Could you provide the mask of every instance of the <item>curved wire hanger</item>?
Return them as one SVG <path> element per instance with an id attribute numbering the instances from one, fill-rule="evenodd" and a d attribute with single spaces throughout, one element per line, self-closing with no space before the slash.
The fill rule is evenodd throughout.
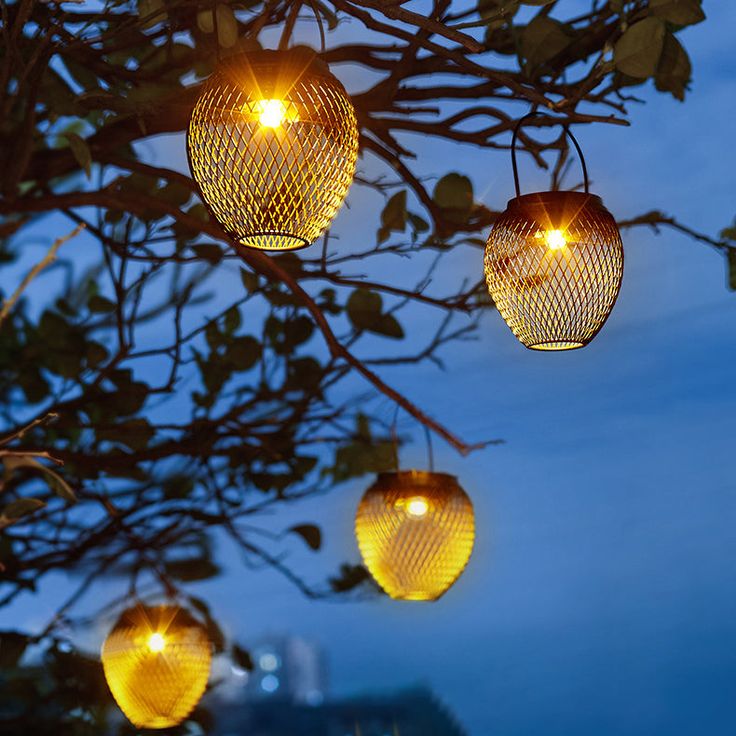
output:
<path id="1" fill-rule="evenodd" d="M 521 197 L 516 150 L 516 146 L 519 132 L 524 122 L 533 117 L 547 117 L 543 113 L 537 112 L 530 112 L 518 120 L 514 129 L 511 148 L 512 158 L 512 164 L 516 196 Z M 559 123 L 561 124 L 566 135 L 572 142 L 577 152 L 582 168 L 584 179 L 584 192 L 589 195 L 589 180 L 587 167 L 582 150 L 577 140 L 571 131 L 568 124 Z"/>

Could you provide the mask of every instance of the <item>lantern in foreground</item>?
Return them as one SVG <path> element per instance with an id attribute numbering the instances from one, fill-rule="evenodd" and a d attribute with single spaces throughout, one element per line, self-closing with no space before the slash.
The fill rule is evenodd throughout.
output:
<path id="1" fill-rule="evenodd" d="M 485 252 L 485 273 L 488 289 L 501 315 L 514 334 L 526 347 L 538 350 L 558 351 L 584 347 L 600 331 L 613 308 L 619 292 L 623 274 L 623 244 L 615 221 L 598 196 L 590 194 L 587 170 L 580 146 L 565 125 L 565 131 L 574 143 L 582 164 L 585 184 L 585 192 L 553 191 L 521 195 L 516 160 L 516 140 L 523 117 L 517 125 L 512 142 L 512 162 L 517 196 L 509 202 L 506 210 L 496 221 L 488 239 Z"/>
<path id="2" fill-rule="evenodd" d="M 254 248 L 283 251 L 304 247 L 314 241 L 329 225 L 343 203 L 355 171 L 358 148 L 358 129 L 354 108 L 343 86 L 330 72 L 326 64 L 307 48 L 282 51 L 263 50 L 234 55 L 222 61 L 206 83 L 193 111 L 187 133 L 187 149 L 191 172 L 212 215 L 236 242 Z"/>
<path id="3" fill-rule="evenodd" d="M 370 573 L 387 594 L 393 598 L 405 600 L 435 600 L 447 591 L 459 577 L 469 560 L 474 544 L 474 514 L 471 501 L 453 475 L 413 470 L 379 474 L 376 481 L 363 496 L 357 511 L 355 525 L 357 541 L 364 561 Z"/>
<path id="4" fill-rule="evenodd" d="M 210 672 L 211 646 L 203 626 L 182 609 L 175 606 L 144 607 L 140 606 L 125 611 L 103 643 L 101 657 L 106 680 L 117 703 L 126 716 L 136 727 L 155 729 L 166 728 L 179 724 L 190 714 L 204 693 Z"/>

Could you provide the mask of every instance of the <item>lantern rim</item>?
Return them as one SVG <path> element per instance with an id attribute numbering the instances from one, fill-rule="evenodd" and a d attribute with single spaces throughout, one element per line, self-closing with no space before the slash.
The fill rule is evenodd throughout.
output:
<path id="1" fill-rule="evenodd" d="M 455 475 L 439 472 L 411 469 L 407 470 L 385 471 L 377 474 L 375 484 L 373 485 L 379 485 L 390 484 L 394 486 L 399 485 L 404 485 L 416 487 L 418 485 L 437 485 L 443 483 L 448 483 L 453 484 L 459 487 L 459 482 Z"/>
<path id="2" fill-rule="evenodd" d="M 284 50 L 268 49 L 258 49 L 240 52 L 230 55 L 219 61 L 215 68 L 214 73 L 225 71 L 233 67 L 240 68 L 244 62 L 253 68 L 263 68 L 283 66 L 288 60 L 295 65 L 303 65 L 302 74 L 307 72 L 311 75 L 328 78 L 332 80 L 337 79 L 330 69 L 327 63 L 314 51 L 305 47 L 298 47 Z"/>
<path id="3" fill-rule="evenodd" d="M 597 209 L 609 213 L 601 197 L 595 194 L 568 190 L 555 190 L 551 191 L 541 191 L 520 195 L 509 200 L 505 212 L 512 212 L 526 209 L 530 207 L 538 206 L 555 208 L 567 205 L 577 206 L 581 209 L 585 207 Z"/>
<path id="4" fill-rule="evenodd" d="M 585 342 L 576 340 L 549 340 L 530 344 L 521 343 L 527 348 L 531 350 L 545 352 L 562 353 L 580 349 L 587 346 L 590 341 Z"/>

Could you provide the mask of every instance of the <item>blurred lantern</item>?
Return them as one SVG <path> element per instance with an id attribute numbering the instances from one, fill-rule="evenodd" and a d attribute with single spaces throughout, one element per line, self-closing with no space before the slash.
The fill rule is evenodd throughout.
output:
<path id="1" fill-rule="evenodd" d="M 574 144 L 583 168 L 585 192 L 551 191 L 521 195 L 516 158 L 516 145 L 519 129 L 526 117 L 517 123 L 512 142 L 512 158 L 516 195 L 495 223 L 487 242 L 485 253 L 485 273 L 488 289 L 501 315 L 517 338 L 527 347 L 538 350 L 567 350 L 583 347 L 593 339 L 603 326 L 617 299 L 623 275 L 623 246 L 616 223 L 598 196 L 590 194 L 587 168 L 579 145 L 567 126 L 563 128 Z"/>
<path id="2" fill-rule="evenodd" d="M 249 247 L 271 250 L 291 250 L 309 245 L 326 229 L 342 205 L 355 172 L 358 148 L 358 129 L 354 108 L 343 86 L 316 55 L 305 48 L 279 51 L 264 50 L 235 55 L 223 60 L 206 83 L 192 113 L 187 136 L 187 148 L 191 172 L 212 215 L 235 241 Z"/>
<path id="3" fill-rule="evenodd" d="M 117 703 L 126 716 L 136 727 L 154 729 L 167 728 L 181 723 L 192 711 L 204 693 L 209 675 L 212 648 L 203 626 L 184 610 L 175 606 L 138 607 L 125 611 L 103 643 L 101 657 L 106 680 Z"/>
<path id="4" fill-rule="evenodd" d="M 363 496 L 357 511 L 355 524 L 357 541 L 364 561 L 370 573 L 387 594 L 396 599 L 411 600 L 435 600 L 448 590 L 462 573 L 471 555 L 474 541 L 474 514 L 471 501 L 452 475 L 412 470 L 379 474 L 376 481 Z"/>

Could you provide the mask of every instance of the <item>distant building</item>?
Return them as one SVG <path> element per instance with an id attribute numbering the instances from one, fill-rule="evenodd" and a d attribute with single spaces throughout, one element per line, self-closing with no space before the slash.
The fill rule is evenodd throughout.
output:
<path id="1" fill-rule="evenodd" d="M 289 636 L 263 638 L 250 649 L 255 669 L 248 674 L 244 689 L 245 698 L 252 701 L 265 700 L 287 701 L 296 705 L 316 706 L 323 702 L 327 693 L 327 669 L 324 657 L 319 647 L 301 638 Z"/>
<path id="2" fill-rule="evenodd" d="M 358 697 L 311 706 L 277 699 L 263 699 L 253 702 L 222 704 L 213 709 L 216 721 L 212 736 L 283 736 L 467 736 L 466 732 L 446 707 L 426 688 L 418 688 L 392 694 Z"/>

